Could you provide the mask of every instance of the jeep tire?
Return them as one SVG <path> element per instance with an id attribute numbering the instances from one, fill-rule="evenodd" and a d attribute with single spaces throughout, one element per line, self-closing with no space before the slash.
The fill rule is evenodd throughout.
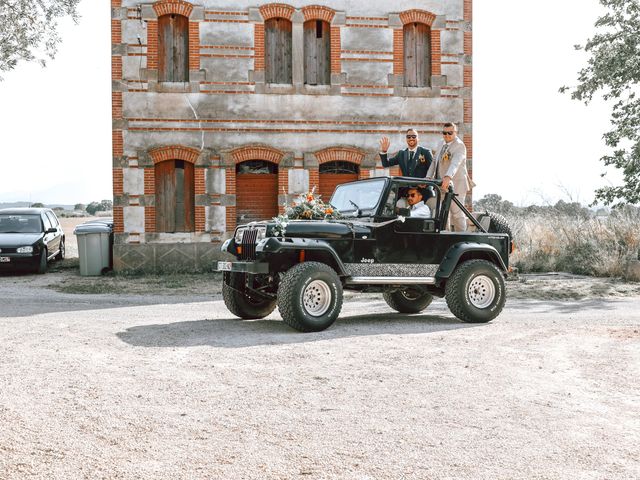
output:
<path id="1" fill-rule="evenodd" d="M 383 297 L 387 304 L 393 309 L 400 313 L 411 314 L 420 313 L 430 305 L 433 298 L 431 294 L 408 288 L 407 289 L 384 292 Z"/>
<path id="2" fill-rule="evenodd" d="M 471 260 L 460 263 L 446 283 L 445 292 L 446 302 L 451 312 L 458 318 L 464 322 L 471 323 L 486 323 L 497 317 L 504 307 L 505 299 L 505 285 L 502 272 L 491 262 L 484 260 Z"/>
<path id="3" fill-rule="evenodd" d="M 276 308 L 276 300 L 263 300 L 253 299 L 242 293 L 244 289 L 245 273 L 229 272 L 224 274 L 222 289 L 222 294 L 225 305 L 231 313 L 243 319 L 259 319 L 267 316 Z"/>
<path id="4" fill-rule="evenodd" d="M 277 298 L 278 308 L 285 323 L 297 330 L 303 332 L 315 332 L 324 330 L 333 324 L 341 311 L 343 296 L 343 290 L 341 281 L 335 271 L 327 265 L 319 262 L 304 262 L 294 266 L 285 273 L 280 283 Z"/>

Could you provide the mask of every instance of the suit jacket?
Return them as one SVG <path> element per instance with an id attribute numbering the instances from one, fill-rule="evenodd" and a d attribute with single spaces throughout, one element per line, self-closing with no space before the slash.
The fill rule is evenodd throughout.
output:
<path id="1" fill-rule="evenodd" d="M 383 167 L 387 168 L 392 166 L 399 165 L 403 176 L 409 177 L 422 178 L 426 177 L 428 171 L 433 161 L 433 156 L 430 150 L 420 146 L 418 146 L 415 155 L 413 169 L 409 164 L 409 152 L 408 148 L 400 151 L 395 155 L 389 159 L 387 154 L 380 153 L 380 156 Z"/>
<path id="2" fill-rule="evenodd" d="M 441 156 L 442 148 L 446 142 L 440 141 L 436 149 L 436 156 L 427 173 L 427 177 L 441 179 L 447 176 L 451 177 L 454 188 L 454 192 L 463 195 L 474 186 L 468 176 L 466 164 L 466 147 L 461 139 L 456 137 Z"/>

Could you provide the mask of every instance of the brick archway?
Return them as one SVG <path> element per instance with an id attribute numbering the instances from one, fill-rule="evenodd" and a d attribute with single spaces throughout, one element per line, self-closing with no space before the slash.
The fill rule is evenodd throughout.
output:
<path id="1" fill-rule="evenodd" d="M 316 186 L 319 193 L 325 201 L 328 201 L 336 186 L 343 183 L 354 181 L 369 175 L 369 170 L 360 168 L 366 154 L 364 151 L 353 147 L 330 147 L 314 153 L 319 165 L 326 165 L 332 162 L 346 162 L 358 166 L 353 173 L 339 172 L 328 172 L 320 173 L 320 168 L 310 172 L 310 186 Z"/>
<path id="2" fill-rule="evenodd" d="M 291 21 L 295 8 L 289 5 L 280 3 L 272 3 L 270 4 L 262 5 L 259 9 L 264 21 L 273 18 L 284 18 Z"/>
<path id="3" fill-rule="evenodd" d="M 420 23 L 428 26 L 430 30 L 431 52 L 431 75 L 437 76 L 442 75 L 441 62 L 442 51 L 441 44 L 441 30 L 436 28 L 432 28 L 436 18 L 435 14 L 426 10 L 414 9 L 401 12 L 399 16 L 403 26 L 413 23 Z M 404 28 L 394 29 L 393 49 L 394 55 L 394 75 L 405 75 L 404 52 Z"/>
<path id="4" fill-rule="evenodd" d="M 364 151 L 353 147 L 330 147 L 314 153 L 315 156 L 320 164 L 332 161 L 344 161 L 353 163 L 360 165 L 366 154 Z"/>
<path id="5" fill-rule="evenodd" d="M 149 151 L 149 154 L 155 164 L 167 160 L 183 160 L 191 163 L 195 163 L 200 155 L 200 151 L 192 148 L 178 145 L 169 146 L 156 148 Z"/>
<path id="6" fill-rule="evenodd" d="M 304 16 L 304 21 L 315 20 L 322 20 L 331 23 L 335 15 L 335 10 L 328 7 L 317 5 L 312 5 L 310 6 L 306 6 L 302 8 L 302 12 Z"/>
<path id="7" fill-rule="evenodd" d="M 154 3 L 153 8 L 156 13 L 158 17 L 169 14 L 176 14 L 184 16 L 188 18 L 191 14 L 194 6 L 190 3 L 182 0 L 161 0 Z"/>
<path id="8" fill-rule="evenodd" d="M 416 22 L 419 23 L 423 23 L 431 27 L 437 15 L 426 10 L 414 9 L 406 11 L 402 12 L 399 15 L 401 21 L 403 25 Z"/>
<path id="9" fill-rule="evenodd" d="M 265 146 L 246 146 L 234 150 L 230 153 L 235 164 L 249 160 L 263 160 L 278 164 L 281 162 L 285 154 L 282 152 L 274 148 Z"/>

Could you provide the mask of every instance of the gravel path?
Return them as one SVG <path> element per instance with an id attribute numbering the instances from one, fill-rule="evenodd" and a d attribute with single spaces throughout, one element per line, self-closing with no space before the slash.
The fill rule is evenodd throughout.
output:
<path id="1" fill-rule="evenodd" d="M 640 388 L 640 297 L 567 301 L 509 300 L 505 311 L 491 325 L 464 325 L 451 316 L 442 300 L 436 301 L 423 316 L 395 315 L 378 296 L 350 297 L 337 324 L 318 334 L 297 334 L 280 321 L 277 311 L 265 320 L 244 322 L 233 319 L 217 296 L 97 295 L 65 294 L 42 288 L 53 276 L 0 277 L 0 478 L 237 479 L 428 479 L 565 479 L 640 478 Z"/>

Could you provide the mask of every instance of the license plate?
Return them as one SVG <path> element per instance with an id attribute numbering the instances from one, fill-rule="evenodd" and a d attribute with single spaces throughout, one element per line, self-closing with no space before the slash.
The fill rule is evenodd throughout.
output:
<path id="1" fill-rule="evenodd" d="M 10 261 L 10 257 L 0 257 L 0 263 L 9 263 Z"/>
<path id="2" fill-rule="evenodd" d="M 232 269 L 232 262 L 218 262 L 218 268 L 216 268 L 220 271 L 231 271 Z"/>

